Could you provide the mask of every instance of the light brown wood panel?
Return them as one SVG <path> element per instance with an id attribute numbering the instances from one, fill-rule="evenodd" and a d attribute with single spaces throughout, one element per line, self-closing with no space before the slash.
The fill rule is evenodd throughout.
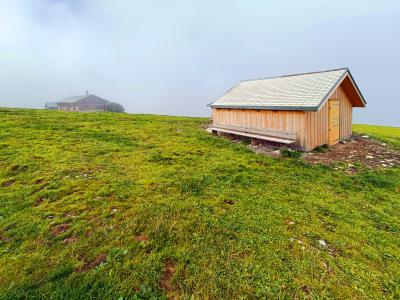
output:
<path id="1" fill-rule="evenodd" d="M 261 110 L 230 109 L 229 109 L 213 108 L 213 126 L 224 125 L 232 125 L 259 128 L 268 128 L 289 130 L 295 132 L 296 132 L 296 140 L 298 145 L 301 146 L 304 141 L 305 125 L 304 123 L 305 111 L 283 111 Z"/>
<path id="2" fill-rule="evenodd" d="M 316 112 L 310 111 L 306 112 L 306 125 L 305 140 L 303 144 L 304 150 L 310 150 L 320 145 L 327 144 L 328 142 L 328 107 L 326 103 L 320 108 L 320 110 Z"/>
<path id="3" fill-rule="evenodd" d="M 329 118 L 328 123 L 328 129 L 329 135 L 328 142 L 329 140 L 329 145 L 334 145 L 338 143 L 339 142 L 340 134 L 339 126 L 340 124 L 340 101 L 337 99 L 330 99 L 328 103 L 328 109 L 329 107 L 328 114 Z"/>
<path id="4" fill-rule="evenodd" d="M 351 136 L 352 132 L 352 111 L 353 107 L 351 102 L 343 87 L 341 85 L 333 93 L 331 98 L 340 100 L 340 140 L 345 139 Z"/>

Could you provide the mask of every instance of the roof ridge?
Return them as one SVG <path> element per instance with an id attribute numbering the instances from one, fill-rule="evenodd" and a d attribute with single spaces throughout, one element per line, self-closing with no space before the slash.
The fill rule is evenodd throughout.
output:
<path id="1" fill-rule="evenodd" d="M 63 99 L 65 99 L 78 97 L 88 96 L 85 94 L 81 94 L 83 95 L 73 95 L 62 98 Z"/>
<path id="2" fill-rule="evenodd" d="M 342 70 L 350 71 L 348 67 L 342 67 L 344 68 L 339 68 L 326 70 L 309 72 L 292 74 L 283 75 L 266 77 L 262 78 L 253 79 L 243 80 L 239 81 L 241 82 L 254 81 L 262 80 L 266 80 L 271 79 L 288 77 L 304 75 L 314 74 L 332 72 Z"/>
<path id="3" fill-rule="evenodd" d="M 55 102 L 62 103 L 73 103 L 81 100 L 91 95 L 82 94 L 84 95 L 75 95 L 62 98 L 55 101 Z"/>

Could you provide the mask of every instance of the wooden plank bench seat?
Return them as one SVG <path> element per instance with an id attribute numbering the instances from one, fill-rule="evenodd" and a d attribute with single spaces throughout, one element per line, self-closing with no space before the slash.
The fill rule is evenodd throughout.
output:
<path id="1" fill-rule="evenodd" d="M 263 140 L 275 142 L 285 144 L 292 144 L 296 142 L 296 133 L 291 131 L 285 130 L 266 128 L 253 128 L 221 124 L 217 124 L 208 128 L 213 131 L 226 133 L 258 139 Z"/>

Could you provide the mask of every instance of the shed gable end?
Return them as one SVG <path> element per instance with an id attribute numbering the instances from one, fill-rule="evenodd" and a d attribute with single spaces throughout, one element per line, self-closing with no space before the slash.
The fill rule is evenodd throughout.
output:
<path id="1" fill-rule="evenodd" d="M 328 100 L 332 98 L 332 96 L 339 92 L 345 94 L 352 107 L 366 107 L 366 102 L 361 93 L 358 87 L 352 77 L 350 72 L 348 71 L 344 77 L 339 81 L 337 83 L 330 93 L 326 96 L 324 100 L 320 105 L 318 109 L 319 110 L 326 104 Z"/>

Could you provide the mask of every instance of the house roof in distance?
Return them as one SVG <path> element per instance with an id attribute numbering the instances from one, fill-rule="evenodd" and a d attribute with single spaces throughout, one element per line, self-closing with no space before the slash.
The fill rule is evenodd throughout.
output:
<path id="1" fill-rule="evenodd" d="M 228 92 L 214 102 L 209 105 L 213 108 L 263 109 L 274 110 L 309 110 L 314 111 L 318 110 L 325 101 L 330 97 L 332 92 L 342 83 L 348 94 L 351 99 L 354 106 L 364 107 L 366 103 L 351 74 L 348 68 L 341 68 L 332 70 L 275 77 L 260 79 L 242 81 L 229 90 Z"/>
<path id="2" fill-rule="evenodd" d="M 90 95 L 85 94 L 84 95 L 72 96 L 64 98 L 61 99 L 56 101 L 56 102 L 61 103 L 74 103 L 83 99 L 89 96 Z"/>
<path id="3" fill-rule="evenodd" d="M 72 96 L 55 101 L 58 103 L 76 103 L 83 100 L 100 100 L 104 102 L 111 103 L 111 102 L 107 100 L 92 94 L 83 94 L 85 95 Z"/>

